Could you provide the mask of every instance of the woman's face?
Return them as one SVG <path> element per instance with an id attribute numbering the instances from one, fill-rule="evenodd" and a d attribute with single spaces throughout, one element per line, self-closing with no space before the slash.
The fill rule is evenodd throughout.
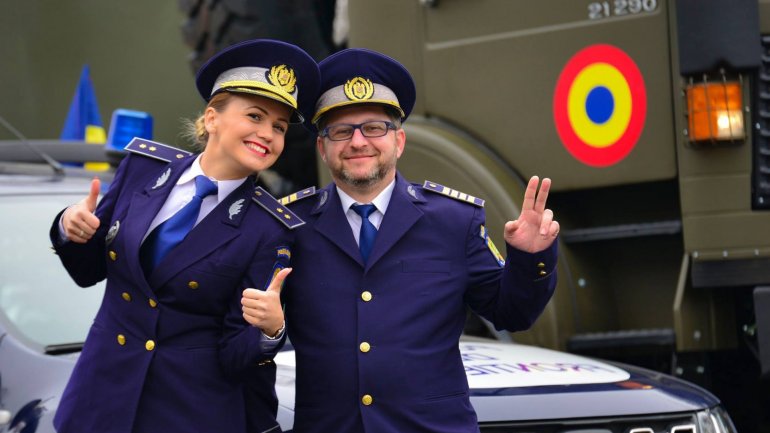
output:
<path id="1" fill-rule="evenodd" d="M 205 126 L 209 137 L 201 164 L 205 174 L 219 180 L 238 179 L 268 168 L 274 164 L 284 148 L 285 135 L 288 128 L 291 110 L 288 106 L 274 100 L 260 96 L 239 93 L 229 95 L 228 101 L 221 112 L 209 106 L 204 113 Z"/>

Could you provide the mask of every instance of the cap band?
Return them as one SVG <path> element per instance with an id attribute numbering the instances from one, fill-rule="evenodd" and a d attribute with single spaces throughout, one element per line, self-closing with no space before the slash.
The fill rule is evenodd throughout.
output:
<path id="1" fill-rule="evenodd" d="M 369 80 L 356 77 L 342 85 L 329 89 L 320 96 L 316 105 L 316 112 L 312 120 L 313 124 L 317 123 L 320 117 L 325 113 L 335 108 L 356 104 L 377 104 L 390 106 L 396 109 L 402 118 L 406 117 L 395 94 L 389 87 L 377 83 L 373 83 Z"/>
<path id="2" fill-rule="evenodd" d="M 298 90 L 293 70 L 284 65 L 277 65 L 269 69 L 257 67 L 241 67 L 228 70 L 219 75 L 215 81 L 211 93 L 212 95 L 221 90 L 250 93 L 265 95 L 261 90 L 279 96 L 280 100 L 294 109 L 298 109 L 297 98 Z"/>

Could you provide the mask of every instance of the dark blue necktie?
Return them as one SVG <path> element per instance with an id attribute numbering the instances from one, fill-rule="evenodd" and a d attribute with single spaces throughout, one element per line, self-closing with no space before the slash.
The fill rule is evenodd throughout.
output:
<path id="1" fill-rule="evenodd" d="M 183 240 L 193 227 L 198 217 L 203 199 L 208 196 L 217 192 L 217 185 L 205 176 L 200 175 L 195 178 L 196 191 L 191 201 L 176 213 L 153 230 L 142 245 L 142 265 L 146 274 L 150 273 L 161 261 L 166 254 Z"/>
<path id="2" fill-rule="evenodd" d="M 366 263 L 374 242 L 377 230 L 368 218 L 377 208 L 372 204 L 361 205 L 355 204 L 350 207 L 361 216 L 362 220 L 359 238 L 359 247 L 364 263 Z"/>

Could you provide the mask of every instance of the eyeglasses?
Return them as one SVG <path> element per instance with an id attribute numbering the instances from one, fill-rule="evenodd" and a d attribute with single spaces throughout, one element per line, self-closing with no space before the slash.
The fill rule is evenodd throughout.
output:
<path id="1" fill-rule="evenodd" d="M 341 141 L 351 139 L 354 134 L 355 130 L 360 130 L 364 137 L 373 138 L 380 137 L 386 135 L 389 130 L 396 130 L 396 126 L 392 122 L 386 121 L 370 121 L 358 124 L 343 124 L 345 123 L 331 125 L 325 128 L 321 131 L 320 135 L 334 141 Z"/>

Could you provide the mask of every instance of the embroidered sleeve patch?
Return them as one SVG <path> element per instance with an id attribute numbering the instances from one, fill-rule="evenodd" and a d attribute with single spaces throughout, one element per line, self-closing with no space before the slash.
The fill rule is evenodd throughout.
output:
<path id="1" fill-rule="evenodd" d="M 498 263 L 501 268 L 505 265 L 505 259 L 494 244 L 492 240 L 489 236 L 487 231 L 484 225 L 480 225 L 480 236 L 492 254 L 495 259 Z"/>
<path id="2" fill-rule="evenodd" d="M 285 268 L 284 264 L 282 262 L 278 261 L 274 263 L 272 272 L 265 285 L 264 288 L 266 290 L 275 278 L 280 271 Z"/>
<path id="3" fill-rule="evenodd" d="M 285 247 L 277 249 L 277 257 L 278 259 L 283 258 L 287 260 L 291 260 L 291 252 L 289 248 Z"/>
<path id="4" fill-rule="evenodd" d="M 265 285 L 266 290 L 272 282 L 280 271 L 288 266 L 288 264 L 291 258 L 291 252 L 289 247 L 280 247 L 276 249 L 276 260 L 273 266 L 272 272 L 270 276 Z"/>

